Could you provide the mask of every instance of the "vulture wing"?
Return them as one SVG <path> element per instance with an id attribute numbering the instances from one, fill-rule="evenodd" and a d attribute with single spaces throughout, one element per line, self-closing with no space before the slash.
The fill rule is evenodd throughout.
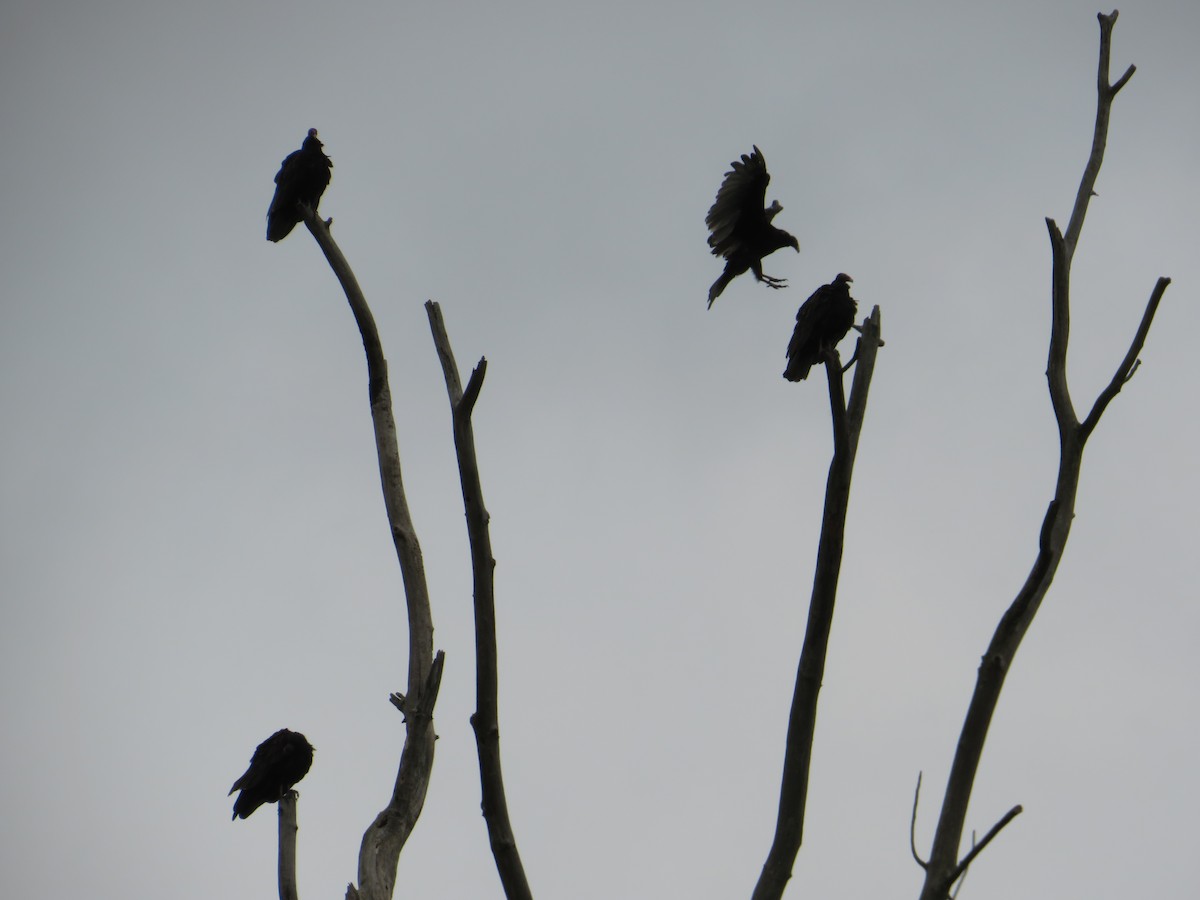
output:
<path id="1" fill-rule="evenodd" d="M 715 201 L 706 215 L 706 224 L 710 232 L 708 243 L 714 255 L 728 258 L 744 249 L 745 242 L 761 228 L 767 217 L 764 209 L 766 189 L 771 179 L 761 152 L 755 145 L 751 154 L 744 154 L 732 163 L 717 193 Z"/>

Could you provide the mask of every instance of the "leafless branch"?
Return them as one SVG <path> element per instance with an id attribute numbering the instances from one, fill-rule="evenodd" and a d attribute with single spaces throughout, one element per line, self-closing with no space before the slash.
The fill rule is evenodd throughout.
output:
<path id="1" fill-rule="evenodd" d="M 1124 87 L 1137 69 L 1131 65 L 1115 85 L 1111 85 L 1109 79 L 1112 31 L 1119 14 L 1115 9 L 1110 15 L 1098 14 L 1100 29 L 1100 45 L 1097 78 L 1098 103 L 1091 151 L 1078 190 L 1065 238 L 1068 264 L 1073 258 L 1091 197 L 1095 195 L 1095 186 L 1103 158 L 1107 138 L 1112 102 L 1119 90 Z"/>
<path id="2" fill-rule="evenodd" d="M 298 890 L 296 876 L 296 839 L 298 828 L 297 803 L 298 793 L 289 789 L 278 802 L 278 834 L 279 844 L 278 867 L 278 888 L 280 900 L 298 900 Z"/>
<path id="3" fill-rule="evenodd" d="M 756 900 L 774 900 L 782 896 L 803 839 L 803 826 L 818 697 L 824 669 L 840 569 L 852 471 L 879 340 L 880 311 L 876 306 L 864 324 L 849 404 L 843 400 L 842 371 L 836 352 L 827 355 L 825 362 L 829 383 L 835 449 L 828 474 L 824 512 L 807 625 L 797 674 L 787 733 L 779 807 L 774 839 L 752 896 Z"/>
<path id="4" fill-rule="evenodd" d="M 921 858 L 916 847 L 916 826 L 920 791 L 923 773 L 919 772 L 914 795 L 910 825 L 910 847 L 912 855 L 917 864 L 923 869 L 927 867 L 926 861 Z"/>
<path id="5" fill-rule="evenodd" d="M 399 855 L 423 807 L 432 767 L 435 737 L 430 719 L 433 696 L 426 701 L 423 691 L 440 678 L 441 662 L 434 659 L 432 615 L 421 550 L 405 496 L 386 362 L 374 319 L 352 270 L 330 234 L 328 226 L 312 209 L 304 208 L 304 222 L 320 246 L 343 289 L 360 331 L 367 360 L 369 397 L 385 508 L 403 579 L 409 626 L 408 680 L 406 738 L 391 799 L 364 835 L 359 860 L 359 893 L 363 900 L 391 900 Z M 429 715 L 414 716 L 412 710 L 421 710 Z"/>
<path id="6" fill-rule="evenodd" d="M 1131 375 L 1160 299 L 1170 280 L 1160 279 L 1130 348 L 1108 387 L 1101 393 L 1084 423 L 1078 422 L 1070 394 L 1066 368 L 1069 327 L 1070 266 L 1074 251 L 1103 158 L 1112 100 L 1134 72 L 1132 65 L 1115 86 L 1109 83 L 1111 32 L 1118 13 L 1099 16 L 1101 33 L 1096 123 L 1093 143 L 1065 238 L 1052 219 L 1046 219 L 1052 251 L 1052 318 L 1047 369 L 1048 388 L 1060 436 L 1060 460 L 1053 501 L 1049 503 L 1040 532 L 1036 557 L 1024 584 L 1001 619 L 979 666 L 976 687 L 970 702 L 955 753 L 925 874 L 921 900 L 944 900 L 951 885 L 985 846 L 1022 808 L 1012 809 L 960 863 L 957 859 L 971 793 L 991 721 L 1006 676 L 1020 644 L 1054 578 L 1070 532 L 1079 481 L 1083 448 L 1105 409 Z"/>
<path id="7" fill-rule="evenodd" d="M 490 517 L 484 504 L 471 418 L 486 372 L 486 359 L 481 359 L 464 392 L 439 304 L 429 300 L 426 307 L 434 342 L 443 371 L 448 393 L 472 558 L 476 631 L 476 669 L 477 707 L 471 721 L 476 737 L 481 779 L 482 807 L 493 855 L 506 897 L 510 900 L 531 900 L 532 896 L 519 854 L 509 816 L 501 768 L 498 718 L 498 656 L 494 591 L 494 566 L 489 529 Z"/>
<path id="8" fill-rule="evenodd" d="M 404 699 L 404 708 L 407 733 L 391 801 L 377 816 L 364 834 L 359 857 L 359 896 L 368 899 L 389 900 L 394 890 L 398 856 L 416 824 L 422 809 L 432 768 L 435 740 L 432 717 L 440 687 L 445 653 L 438 651 L 422 684 Z"/>
<path id="9" fill-rule="evenodd" d="M 1081 431 L 1085 439 L 1089 436 L 1110 402 L 1130 379 L 1140 364 L 1139 355 L 1142 349 L 1158 307 L 1167 287 L 1171 282 L 1171 278 L 1159 277 L 1127 354 L 1121 362 L 1108 386 L 1102 391 L 1082 425 Z"/>
<path id="10" fill-rule="evenodd" d="M 953 873 L 949 883 L 957 881 L 960 876 L 964 874 L 972 862 L 1009 822 L 1024 811 L 1022 805 L 1016 805 L 1005 814 L 989 831 L 979 843 L 973 843 L 972 850 L 960 861 Z"/>

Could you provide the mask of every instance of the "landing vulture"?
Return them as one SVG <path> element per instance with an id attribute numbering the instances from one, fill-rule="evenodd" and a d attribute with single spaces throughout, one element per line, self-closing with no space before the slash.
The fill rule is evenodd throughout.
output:
<path id="1" fill-rule="evenodd" d="M 708 308 L 731 281 L 748 270 L 752 271 L 757 280 L 777 289 L 786 286 L 786 279 L 763 275 L 762 259 L 776 250 L 789 246 L 799 251 L 798 240 L 790 234 L 774 226 L 771 220 L 784 208 L 775 200 L 769 208 L 764 208 L 766 189 L 770 180 L 761 151 L 754 145 L 752 153 L 732 162 L 706 218 L 706 224 L 710 232 L 708 241 L 712 254 L 726 259 L 725 270 L 709 290 Z"/>

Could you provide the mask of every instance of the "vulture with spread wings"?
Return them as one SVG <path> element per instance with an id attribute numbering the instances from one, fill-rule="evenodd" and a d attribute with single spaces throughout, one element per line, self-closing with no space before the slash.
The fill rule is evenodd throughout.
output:
<path id="1" fill-rule="evenodd" d="M 275 243 L 286 237 L 301 220 L 300 204 L 305 205 L 315 210 L 324 191 L 330 182 L 332 163 L 323 151 L 323 144 L 317 137 L 317 129 L 310 128 L 300 150 L 294 151 L 285 158 L 274 180 L 277 186 L 267 214 L 267 239 Z"/>
<path id="2" fill-rule="evenodd" d="M 761 151 L 754 145 L 752 153 L 732 162 L 706 218 L 706 224 L 710 232 L 708 241 L 712 254 L 727 259 L 725 270 L 710 289 L 708 299 L 709 307 L 735 277 L 747 271 L 752 271 L 757 280 L 777 289 L 786 286 L 786 279 L 763 275 L 762 259 L 776 250 L 789 246 L 799 251 L 798 239 L 773 225 L 771 220 L 784 208 L 775 200 L 769 208 L 764 208 L 766 189 L 770 180 Z"/>
<path id="3" fill-rule="evenodd" d="M 233 807 L 233 818 L 247 818 L 262 804 L 276 802 L 308 773 L 313 759 L 313 749 L 303 734 L 281 729 L 262 742 L 254 752 L 248 769 L 233 785 L 229 792 L 240 791 Z"/>
<path id="4" fill-rule="evenodd" d="M 849 284 L 854 279 L 840 272 L 831 283 L 821 286 L 806 300 L 797 313 L 795 330 L 787 348 L 787 365 L 782 377 L 796 383 L 806 378 L 812 366 L 820 364 L 826 350 L 835 346 L 853 326 L 857 308 L 855 300 L 850 296 Z"/>

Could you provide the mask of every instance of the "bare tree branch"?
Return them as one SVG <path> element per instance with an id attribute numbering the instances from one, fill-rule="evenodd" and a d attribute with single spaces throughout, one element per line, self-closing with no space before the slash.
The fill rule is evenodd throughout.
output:
<path id="1" fill-rule="evenodd" d="M 1018 815 L 1023 812 L 1023 806 L 1017 805 L 1011 809 L 994 825 L 980 842 L 976 844 L 973 842 L 972 850 L 960 861 L 952 878 L 951 883 L 965 873 L 971 863 L 1001 830 Z"/>
<path id="2" fill-rule="evenodd" d="M 426 307 L 434 342 L 444 373 L 452 415 L 452 425 L 459 467 L 472 559 L 476 632 L 476 668 L 477 708 L 470 720 L 476 736 L 481 781 L 482 807 L 493 855 L 506 897 L 510 900 L 531 900 L 532 896 L 518 851 L 508 812 L 501 767 L 498 720 L 498 656 L 494 591 L 494 561 L 490 542 L 489 515 L 484 504 L 471 418 L 486 372 L 486 359 L 482 359 L 472 374 L 464 393 L 439 304 L 428 300 Z"/>
<path id="3" fill-rule="evenodd" d="M 1081 432 L 1085 440 L 1090 435 L 1108 405 L 1130 379 L 1140 363 L 1139 356 L 1160 302 L 1167 288 L 1171 282 L 1171 278 L 1159 277 L 1127 354 L 1121 362 L 1108 386 L 1102 391 L 1082 425 Z"/>
<path id="4" fill-rule="evenodd" d="M 298 890 L 296 876 L 296 837 L 298 829 L 297 803 L 298 793 L 289 789 L 278 801 L 278 834 L 279 844 L 278 867 L 278 889 L 280 900 L 298 900 Z"/>
<path id="5" fill-rule="evenodd" d="M 970 798 L 990 723 L 1013 658 L 1055 575 L 1070 532 L 1078 486 L 1084 445 L 1108 404 L 1131 374 L 1169 279 L 1160 279 L 1130 348 L 1109 386 L 1101 393 L 1084 423 L 1078 422 L 1069 391 L 1066 366 L 1069 331 L 1070 265 L 1103 157 L 1112 99 L 1133 73 L 1132 65 L 1115 87 L 1109 84 L 1110 36 L 1118 13 L 1099 16 L 1101 34 L 1096 123 L 1092 149 L 1080 185 L 1066 237 L 1051 218 L 1047 220 L 1052 256 L 1052 319 L 1047 371 L 1048 388 L 1060 436 L 1060 459 L 1054 497 L 1048 506 L 1039 536 L 1037 556 L 1023 586 L 1001 619 L 979 667 L 976 687 L 970 702 L 954 756 L 920 896 L 922 900 L 944 900 L 952 884 L 985 846 L 1021 809 L 1016 807 L 959 863 L 957 859 Z"/>
<path id="6" fill-rule="evenodd" d="M 774 839 L 752 896 L 756 900 L 775 900 L 783 894 L 803 838 L 803 826 L 817 706 L 831 627 L 842 553 L 851 478 L 875 358 L 880 341 L 880 314 L 877 306 L 864 324 L 849 404 L 843 400 L 842 371 L 836 350 L 825 356 L 829 385 L 835 449 L 827 479 L 826 498 L 807 625 L 797 674 L 787 733 L 778 815 Z"/>
<path id="7" fill-rule="evenodd" d="M 1080 183 L 1065 238 L 1068 264 L 1072 259 L 1081 231 L 1091 197 L 1095 195 L 1095 186 L 1105 151 L 1112 102 L 1118 92 L 1129 80 L 1137 69 L 1131 65 L 1115 86 L 1109 83 L 1112 30 L 1118 17 L 1118 11 L 1114 10 L 1110 15 L 1098 14 L 1100 29 L 1100 46 L 1097 77 L 1098 104 L 1091 152 Z"/>
<path id="8" fill-rule="evenodd" d="M 377 816 L 364 834 L 359 857 L 359 896 L 367 899 L 390 900 L 393 893 L 399 854 L 416 824 L 422 810 L 432 766 L 436 737 L 431 719 L 440 687 L 445 653 L 438 651 L 430 667 L 427 677 L 417 691 L 409 693 L 402 703 L 407 732 L 391 801 Z"/>
<path id="9" fill-rule="evenodd" d="M 910 847 L 913 858 L 922 869 L 926 868 L 927 862 L 920 857 L 916 845 L 916 826 L 920 791 L 923 773 L 919 772 L 915 790 L 910 823 Z"/>
<path id="10" fill-rule="evenodd" d="M 430 602 L 420 546 L 407 504 L 401 473 L 401 466 L 385 358 L 374 319 L 349 264 L 334 241 L 327 226 L 311 208 L 303 208 L 303 218 L 341 284 L 360 331 L 367 360 L 370 403 L 384 503 L 404 585 L 409 626 L 408 693 L 405 701 L 407 732 L 392 797 L 365 833 L 360 851 L 358 894 L 365 900 L 389 900 L 393 893 L 398 856 L 421 812 L 428 787 L 434 753 L 435 734 L 430 719 L 436 694 L 427 698 L 423 694 L 440 681 L 441 656 L 435 664 Z"/>

